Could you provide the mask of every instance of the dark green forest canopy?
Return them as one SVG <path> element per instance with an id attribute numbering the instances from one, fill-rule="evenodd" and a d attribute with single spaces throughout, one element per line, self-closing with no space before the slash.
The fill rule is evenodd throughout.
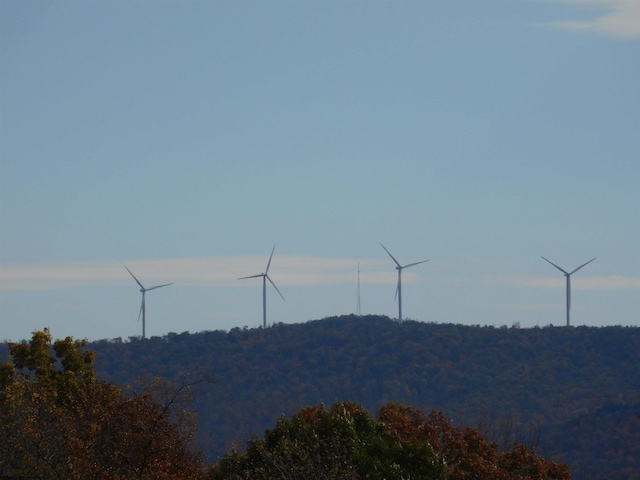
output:
<path id="1" fill-rule="evenodd" d="M 139 338 L 93 342 L 88 347 L 97 352 L 96 366 L 99 376 L 123 385 L 133 383 L 136 378 L 160 375 L 172 380 L 186 372 L 207 373 L 216 383 L 201 388 L 194 405 L 198 420 L 198 440 L 211 462 L 221 456 L 234 443 L 242 446 L 251 435 L 265 431 L 282 415 L 290 416 L 305 406 L 346 401 L 358 403 L 373 413 L 389 401 L 414 406 L 424 411 L 442 410 L 458 425 L 475 425 L 501 444 L 516 440 L 536 444 L 540 452 L 557 461 L 569 463 L 575 478 L 597 478 L 630 479 L 628 472 L 640 472 L 640 430 L 623 427 L 637 424 L 640 413 L 640 329 L 636 327 L 585 327 L 501 328 L 406 321 L 400 324 L 381 316 L 344 316 L 291 325 L 278 324 L 267 329 L 245 329 L 175 334 L 143 340 Z M 616 424 L 603 425 L 603 418 Z M 617 414 L 602 414 L 613 409 Z"/>

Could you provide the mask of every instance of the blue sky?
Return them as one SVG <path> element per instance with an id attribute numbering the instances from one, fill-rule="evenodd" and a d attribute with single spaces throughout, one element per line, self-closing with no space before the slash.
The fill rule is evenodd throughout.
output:
<path id="1" fill-rule="evenodd" d="M 268 288 L 268 322 L 294 323 L 357 312 L 359 263 L 361 313 L 397 316 L 395 265 L 378 243 L 382 242 L 402 264 L 430 259 L 403 272 L 403 317 L 442 323 L 538 326 L 565 323 L 564 277 L 540 255 L 570 271 L 594 257 L 599 257 L 572 278 L 572 325 L 639 325 L 640 297 L 640 2 L 620 0 L 424 1 L 96 2 L 3 0 L 0 9 L 0 339 L 27 339 L 33 330 L 50 327 L 54 337 L 126 338 L 140 334 L 138 287 L 122 265 L 126 264 L 146 287 L 173 281 L 174 285 L 147 293 L 147 335 L 262 325 L 261 279 L 237 281 L 238 277 L 263 273 L 273 245 L 277 244 L 269 273 L 287 301 Z"/>

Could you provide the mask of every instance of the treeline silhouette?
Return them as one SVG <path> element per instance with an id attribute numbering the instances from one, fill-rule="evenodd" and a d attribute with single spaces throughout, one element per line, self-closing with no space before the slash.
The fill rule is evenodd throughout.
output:
<path id="1" fill-rule="evenodd" d="M 251 435 L 260 435 L 283 415 L 289 417 L 305 406 L 354 401 L 373 413 L 389 402 L 412 406 L 423 411 L 442 411 L 454 424 L 476 426 L 487 437 L 507 449 L 516 441 L 530 445 L 551 460 L 568 464 L 575 479 L 640 479 L 640 329 L 636 327 L 547 327 L 526 328 L 424 323 L 413 321 L 395 322 L 386 317 L 350 315 L 294 324 L 278 324 L 266 329 L 239 329 L 195 333 L 171 333 L 163 337 L 102 340 L 87 345 L 96 352 L 96 371 L 102 378 L 123 385 L 159 375 L 168 379 L 181 379 L 185 372 L 207 376 L 215 382 L 201 384 L 192 406 L 196 412 L 198 428 L 196 443 L 213 463 L 234 445 L 242 448 Z"/>

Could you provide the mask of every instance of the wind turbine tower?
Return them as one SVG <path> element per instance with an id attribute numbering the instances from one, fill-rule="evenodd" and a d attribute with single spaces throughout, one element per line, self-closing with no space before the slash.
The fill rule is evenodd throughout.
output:
<path id="1" fill-rule="evenodd" d="M 263 283 L 263 328 L 267 329 L 266 328 L 267 324 L 266 296 L 266 281 L 268 280 L 276 290 L 284 301 L 286 301 L 281 293 L 275 284 L 268 275 L 268 273 L 275 248 L 275 243 L 268 261 L 266 269 L 264 273 L 244 277 L 240 277 L 239 280 L 242 279 L 257 278 L 262 277 Z"/>
<path id="2" fill-rule="evenodd" d="M 420 261 L 408 264 L 403 266 L 398 262 L 384 245 L 380 243 L 382 247 L 388 254 L 396 264 L 396 269 L 398 272 L 398 279 L 396 292 L 396 296 L 398 300 L 399 312 L 398 317 L 398 321 L 401 322 L 402 320 L 402 289 L 401 278 L 402 270 L 409 267 L 424 263 L 430 261 L 428 260 Z"/>
<path id="3" fill-rule="evenodd" d="M 542 256 L 543 259 L 555 267 L 559 270 L 565 275 L 566 279 L 566 323 L 567 327 L 570 326 L 570 319 L 571 297 L 571 288 L 570 279 L 571 275 L 579 270 L 596 259 L 597 257 L 583 264 L 572 271 L 568 272 L 563 269 L 549 260 Z"/>
<path id="4" fill-rule="evenodd" d="M 145 288 L 141 283 L 129 269 L 124 265 L 125 269 L 129 272 L 136 282 L 140 287 L 140 291 L 142 294 L 142 300 L 138 320 L 142 317 L 142 339 L 146 338 L 146 327 L 145 300 L 145 296 L 146 292 L 166 286 L 172 285 L 172 283 L 165 284 L 154 286 L 149 288 Z"/>

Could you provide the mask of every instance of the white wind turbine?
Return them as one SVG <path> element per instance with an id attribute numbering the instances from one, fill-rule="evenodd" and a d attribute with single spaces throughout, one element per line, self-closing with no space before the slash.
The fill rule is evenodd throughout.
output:
<path id="1" fill-rule="evenodd" d="M 396 264 L 396 269 L 398 272 L 398 279 L 396 292 L 396 296 L 398 300 L 399 312 L 398 319 L 400 323 L 402 320 L 402 293 L 401 274 L 403 269 L 420 264 L 430 261 L 428 260 L 420 261 L 408 264 L 403 266 L 398 262 L 384 245 L 380 243 L 382 247 L 388 254 Z"/>
<path id="2" fill-rule="evenodd" d="M 555 267 L 559 270 L 565 275 L 566 279 L 566 322 L 567 326 L 570 326 L 570 319 L 571 297 L 571 293 L 570 276 L 582 268 L 596 259 L 597 257 L 583 264 L 572 271 L 568 272 L 563 269 L 549 260 L 542 256 L 543 259 Z"/>
<path id="3" fill-rule="evenodd" d="M 262 277 L 263 281 L 263 328 L 266 328 L 267 324 L 266 296 L 266 281 L 268 280 L 276 290 L 284 301 L 286 301 L 284 297 L 275 284 L 268 275 L 268 273 L 275 248 L 276 245 L 274 244 L 266 269 L 264 273 L 244 277 L 240 277 L 239 280 L 242 279 L 257 278 Z"/>
<path id="4" fill-rule="evenodd" d="M 145 304 L 145 296 L 146 292 L 166 286 L 172 285 L 172 283 L 165 284 L 154 286 L 149 288 L 145 288 L 141 283 L 129 269 L 124 265 L 125 269 L 129 272 L 136 282 L 140 287 L 140 291 L 142 294 L 142 300 L 138 320 L 142 317 L 142 339 L 146 338 L 146 327 Z"/>

